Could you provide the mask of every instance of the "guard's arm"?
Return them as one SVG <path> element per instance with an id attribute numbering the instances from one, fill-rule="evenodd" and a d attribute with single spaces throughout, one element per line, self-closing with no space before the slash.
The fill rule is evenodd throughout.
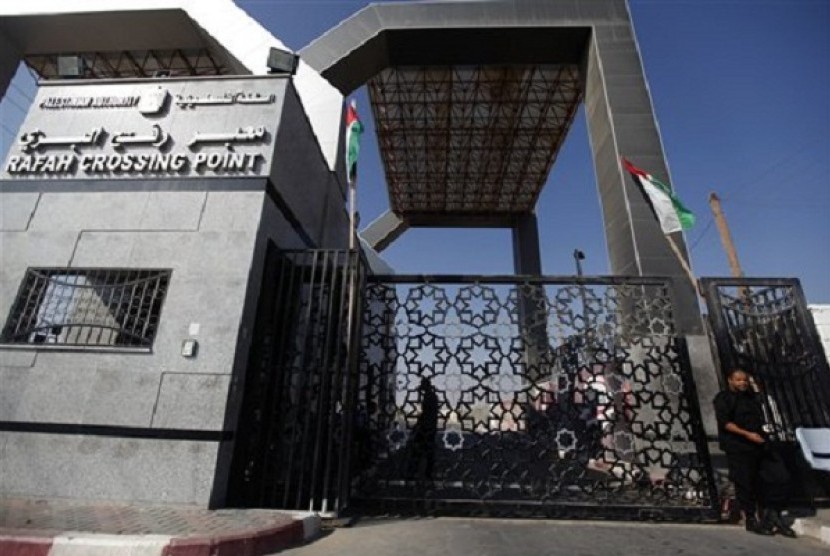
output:
<path id="1" fill-rule="evenodd" d="M 724 427 L 724 430 L 737 435 L 741 436 L 754 443 L 758 444 L 762 444 L 765 442 L 764 438 L 760 434 L 753 432 L 747 430 L 742 428 L 736 424 L 732 422 L 727 422 Z"/>

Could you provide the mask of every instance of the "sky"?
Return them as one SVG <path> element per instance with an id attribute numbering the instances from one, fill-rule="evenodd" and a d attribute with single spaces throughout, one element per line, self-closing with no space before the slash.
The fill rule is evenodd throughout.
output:
<path id="1" fill-rule="evenodd" d="M 795 277 L 801 280 L 809 303 L 830 303 L 830 0 L 628 0 L 673 187 L 685 204 L 697 215 L 697 224 L 686 235 L 694 272 L 699 276 L 729 276 L 730 270 L 708 202 L 709 192 L 718 193 L 745 275 L 755 277 Z M 585 275 L 606 275 L 610 270 L 584 114 L 581 109 L 554 165 L 537 205 L 543 274 L 574 275 L 573 249 L 583 250 Z M 511 237 L 509 229 L 410 229 L 381 254 L 398 273 L 513 274 Z M 290 48 L 298 50 L 369 3 L 362 0 L 236 0 L 240 6 Z M 388 209 L 389 203 L 365 86 L 354 95 L 366 128 L 360 154 L 358 203 L 363 227 Z M 15 136 L 20 117 L 31 96 L 23 77 L 13 83 L 0 108 L 3 154 Z"/>

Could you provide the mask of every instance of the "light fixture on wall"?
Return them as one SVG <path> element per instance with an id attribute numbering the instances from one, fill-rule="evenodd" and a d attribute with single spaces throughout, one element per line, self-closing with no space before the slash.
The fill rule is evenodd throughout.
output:
<path id="1" fill-rule="evenodd" d="M 299 56 L 290 51 L 280 49 L 271 47 L 269 51 L 267 62 L 267 66 L 270 74 L 286 74 L 295 75 L 299 60 Z"/>
<path id="2" fill-rule="evenodd" d="M 85 72 L 85 61 L 81 56 L 75 55 L 62 55 L 57 57 L 57 73 L 61 78 L 70 79 L 83 77 Z"/>

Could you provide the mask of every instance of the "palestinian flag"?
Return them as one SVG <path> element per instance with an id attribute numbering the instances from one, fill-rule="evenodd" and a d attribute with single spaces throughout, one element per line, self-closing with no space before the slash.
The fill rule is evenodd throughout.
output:
<path id="1" fill-rule="evenodd" d="M 346 116 L 346 153 L 347 175 L 348 182 L 351 183 L 355 182 L 357 171 L 357 159 L 359 154 L 360 144 L 360 138 L 364 130 L 363 124 L 360 122 L 356 108 L 356 101 L 353 99 L 347 107 Z"/>
<path id="2" fill-rule="evenodd" d="M 664 235 L 692 228 L 695 222 L 695 215 L 684 206 L 680 200 L 676 197 L 670 187 L 633 165 L 623 157 L 622 161 L 625 169 L 631 173 L 640 185 L 646 196 L 659 221 Z"/>

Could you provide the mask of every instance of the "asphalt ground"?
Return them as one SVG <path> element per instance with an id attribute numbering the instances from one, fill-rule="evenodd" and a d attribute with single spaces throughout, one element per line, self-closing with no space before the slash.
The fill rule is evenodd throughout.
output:
<path id="1" fill-rule="evenodd" d="M 436 555 L 457 556 L 539 556 L 543 555 L 596 556 L 630 555 L 649 556 L 683 555 L 696 556 L 723 555 L 779 556 L 829 556 L 830 547 L 813 538 L 788 539 L 780 536 L 766 537 L 746 532 L 741 525 L 693 525 L 664 523 L 533 520 L 434 518 L 390 519 L 362 519 L 351 526 L 325 530 L 321 536 L 307 544 L 280 552 L 284 556 L 414 556 Z"/>

